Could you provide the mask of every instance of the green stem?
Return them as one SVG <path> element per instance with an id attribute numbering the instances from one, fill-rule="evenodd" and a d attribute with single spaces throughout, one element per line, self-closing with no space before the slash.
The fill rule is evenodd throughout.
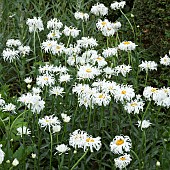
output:
<path id="1" fill-rule="evenodd" d="M 36 60 L 36 50 L 35 43 L 35 39 L 36 31 L 34 29 L 34 35 L 33 39 L 34 43 L 33 41 L 34 48 L 34 52 L 35 62 Z"/>
<path id="2" fill-rule="evenodd" d="M 136 158 L 138 160 L 140 169 L 141 169 L 141 163 L 139 158 L 137 154 L 132 150 L 131 151 Z"/>
<path id="3" fill-rule="evenodd" d="M 91 103 L 90 107 L 90 111 L 88 117 L 88 124 L 87 131 L 89 129 L 91 120 L 92 107 L 91 105 L 93 104 Z"/>
<path id="4" fill-rule="evenodd" d="M 81 160 L 85 157 L 88 152 L 88 150 L 86 150 L 86 151 L 82 156 L 74 165 L 71 169 L 72 170 L 76 167 Z"/>
<path id="5" fill-rule="evenodd" d="M 126 19 L 128 22 L 132 30 L 134 37 L 134 42 L 136 38 L 135 37 L 135 32 L 132 25 L 130 21 L 121 9 L 120 10 L 120 11 Z"/>
<path id="6" fill-rule="evenodd" d="M 40 46 L 41 46 L 41 42 L 40 37 L 38 32 L 37 30 L 37 34 Z M 41 53 L 42 61 L 44 61 L 43 55 L 42 48 L 39 49 L 41 49 Z"/>
<path id="7" fill-rule="evenodd" d="M 84 22 L 82 20 L 82 26 L 83 36 L 84 38 L 84 31 L 85 33 L 84 28 Z"/>
<path id="8" fill-rule="evenodd" d="M 64 160 L 64 154 L 61 155 L 61 160 L 59 169 L 62 170 L 62 168 Z"/>
<path id="9" fill-rule="evenodd" d="M 142 117 L 142 121 L 143 121 L 146 114 L 150 106 L 151 102 L 150 100 L 145 111 Z M 142 123 L 141 124 L 142 126 Z"/>
<path id="10" fill-rule="evenodd" d="M 145 87 L 146 87 L 148 76 L 148 71 L 146 71 L 145 83 Z"/>
<path id="11" fill-rule="evenodd" d="M 53 140 L 51 130 L 49 126 L 50 138 L 51 143 L 50 152 L 50 170 L 52 170 L 52 151 L 53 147 L 52 149 L 53 144 Z"/>

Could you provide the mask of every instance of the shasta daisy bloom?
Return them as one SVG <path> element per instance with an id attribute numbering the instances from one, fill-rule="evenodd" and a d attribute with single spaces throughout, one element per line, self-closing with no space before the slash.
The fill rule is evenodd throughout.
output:
<path id="1" fill-rule="evenodd" d="M 58 54 L 59 55 L 63 53 L 65 48 L 64 46 L 65 45 L 61 43 L 59 44 L 56 43 L 52 45 L 51 50 L 52 54 L 54 55 Z"/>
<path id="2" fill-rule="evenodd" d="M 131 101 L 126 103 L 124 107 L 125 110 L 130 114 L 131 113 L 135 114 L 139 114 L 140 111 L 143 111 L 144 101 L 142 100 L 140 95 L 138 95 L 135 97 L 137 98 Z"/>
<path id="3" fill-rule="evenodd" d="M 47 28 L 49 29 L 58 30 L 62 28 L 63 26 L 62 22 L 56 18 L 54 18 L 50 20 L 47 22 Z"/>
<path id="4" fill-rule="evenodd" d="M 94 66 L 92 66 L 88 64 L 87 65 L 81 66 L 79 68 L 77 74 L 78 79 L 92 79 L 96 76 L 100 75 L 101 71 L 97 68 Z"/>
<path id="5" fill-rule="evenodd" d="M 118 86 L 118 84 L 115 91 L 114 97 L 116 101 L 121 101 L 122 102 L 126 100 L 126 101 L 130 101 L 135 95 L 134 90 L 131 85 L 122 85 Z"/>
<path id="6" fill-rule="evenodd" d="M 170 59 L 167 54 L 163 57 L 161 58 L 160 59 L 160 64 L 167 66 L 169 66 L 170 64 Z"/>
<path id="7" fill-rule="evenodd" d="M 111 25 L 111 21 L 110 23 L 108 19 L 104 19 L 103 22 L 100 18 L 96 24 L 97 29 L 101 30 L 101 31 L 106 29 L 110 27 Z"/>
<path id="8" fill-rule="evenodd" d="M 26 78 L 25 78 L 24 82 L 28 84 L 30 84 L 32 82 L 32 78 L 28 77 Z"/>
<path id="9" fill-rule="evenodd" d="M 110 142 L 110 147 L 111 151 L 115 154 L 123 154 L 125 152 L 129 152 L 132 146 L 131 139 L 130 140 L 129 136 L 119 135 L 121 136 L 115 136 L 115 137 L 111 143 Z"/>
<path id="10" fill-rule="evenodd" d="M 41 76 L 38 76 L 36 80 L 36 84 L 41 87 L 48 86 L 50 86 L 54 84 L 55 82 L 55 78 L 54 80 L 53 76 L 47 75 L 45 74 Z"/>
<path id="11" fill-rule="evenodd" d="M 1 98 L 0 99 L 0 107 L 4 106 L 5 105 L 5 101 Z"/>
<path id="12" fill-rule="evenodd" d="M 99 55 L 95 56 L 97 55 L 92 55 L 90 59 L 94 65 L 96 62 L 98 65 L 98 67 L 105 67 L 103 66 L 107 65 L 107 63 L 105 59 L 105 58 Z"/>
<path id="13" fill-rule="evenodd" d="M 157 63 L 153 61 L 142 61 L 142 62 L 139 66 L 141 70 L 145 70 L 147 72 L 150 70 L 157 70 Z"/>
<path id="14" fill-rule="evenodd" d="M 69 27 L 65 26 L 63 32 L 65 36 L 73 36 L 71 37 L 76 38 L 79 34 L 80 30 L 77 30 L 77 29 L 73 27 Z"/>
<path id="15" fill-rule="evenodd" d="M 29 31 L 30 33 L 36 31 L 40 31 L 44 30 L 43 22 L 42 21 L 40 17 L 36 18 L 35 16 L 33 19 L 28 18 L 26 22 L 26 23 L 29 27 Z"/>
<path id="16" fill-rule="evenodd" d="M 74 16 L 76 20 L 82 19 L 80 20 L 87 21 L 89 19 L 89 15 L 86 13 L 80 12 L 76 11 L 78 12 L 75 12 Z"/>
<path id="17" fill-rule="evenodd" d="M 142 131 L 143 128 L 148 128 L 152 123 L 151 124 L 149 120 L 145 120 L 141 121 L 139 119 L 137 124 L 139 128 L 140 126 Z"/>
<path id="18" fill-rule="evenodd" d="M 121 170 L 127 166 L 129 165 L 132 160 L 130 156 L 130 154 L 125 153 L 125 154 L 119 157 L 114 159 L 115 164 L 116 168 L 119 168 Z"/>
<path id="19" fill-rule="evenodd" d="M 71 117 L 72 116 L 68 116 L 67 114 L 62 113 L 61 116 L 64 122 L 68 123 L 69 121 L 70 123 Z"/>
<path id="20" fill-rule="evenodd" d="M 44 118 L 40 119 L 39 119 L 38 123 L 43 129 L 45 126 L 45 129 L 48 128 L 50 133 L 50 128 L 57 125 L 60 125 L 60 121 L 59 121 L 58 117 L 54 116 L 55 115 L 51 115 L 49 116 L 45 116 Z"/>
<path id="21" fill-rule="evenodd" d="M 18 131 L 17 135 L 20 135 L 22 137 L 24 135 L 30 135 L 31 133 L 30 129 L 25 126 L 24 126 L 17 128 L 17 133 Z"/>
<path id="22" fill-rule="evenodd" d="M 81 40 L 77 40 L 77 45 L 84 48 L 91 48 L 97 46 L 98 44 L 96 40 L 97 39 L 86 37 L 82 37 Z"/>
<path id="23" fill-rule="evenodd" d="M 103 105 L 106 106 L 110 103 L 111 99 L 110 95 L 106 93 L 102 92 L 104 93 L 95 93 L 92 98 L 93 103 L 98 105 L 101 106 Z"/>
<path id="24" fill-rule="evenodd" d="M 21 44 L 20 40 L 15 39 L 17 40 L 13 39 L 8 39 L 6 43 L 6 46 L 9 47 L 14 47 L 12 46 L 17 47 L 21 45 Z"/>
<path id="25" fill-rule="evenodd" d="M 61 83 L 65 82 L 69 82 L 71 79 L 70 75 L 66 73 L 67 74 L 61 74 L 59 78 L 59 82 Z"/>
<path id="26" fill-rule="evenodd" d="M 10 63 L 19 58 L 19 51 L 14 49 L 7 48 L 3 50 L 2 54 L 3 58 L 5 61 L 9 61 Z"/>
<path id="27" fill-rule="evenodd" d="M 108 48 L 104 50 L 103 50 L 102 54 L 105 58 L 117 55 L 117 48 Z"/>
<path id="28" fill-rule="evenodd" d="M 64 53 L 67 55 L 72 56 L 70 57 L 78 55 L 81 51 L 81 48 L 79 46 L 70 44 L 69 47 L 64 49 Z"/>
<path id="29" fill-rule="evenodd" d="M 30 55 L 29 54 L 31 50 L 29 46 L 19 46 L 18 49 L 20 54 L 24 56 L 26 55 Z"/>
<path id="30" fill-rule="evenodd" d="M 9 104 L 5 104 L 3 107 L 3 111 L 6 112 L 10 112 L 15 113 L 16 107 L 14 104 L 10 103 Z"/>
<path id="31" fill-rule="evenodd" d="M 56 45 L 57 43 L 57 41 L 53 40 L 48 40 L 44 41 L 41 45 L 41 50 L 42 48 L 45 52 L 46 53 L 51 52 L 52 51 L 52 47 Z"/>
<path id="32" fill-rule="evenodd" d="M 38 70 L 39 70 L 39 73 L 44 74 L 49 74 L 53 72 L 54 68 L 54 66 L 52 65 L 47 64 L 44 66 L 40 66 Z"/>
<path id="33" fill-rule="evenodd" d="M 62 33 L 58 30 L 52 30 L 48 33 L 47 38 L 49 39 L 53 39 L 51 40 L 58 39 L 61 37 Z"/>
<path id="34" fill-rule="evenodd" d="M 115 22 L 114 22 L 112 26 L 115 31 L 116 32 L 120 27 L 121 29 L 121 23 L 117 21 Z"/>
<path id="35" fill-rule="evenodd" d="M 118 47 L 120 50 L 127 51 L 135 50 L 135 49 L 137 45 L 134 43 L 130 41 L 124 41 L 118 45 Z"/>
<path id="36" fill-rule="evenodd" d="M 112 74 L 113 76 L 115 72 L 114 69 L 113 69 L 110 67 L 105 67 L 103 70 L 103 71 L 105 74 L 106 78 L 111 78 Z"/>
<path id="37" fill-rule="evenodd" d="M 59 86 L 55 87 L 52 87 L 52 90 L 51 88 L 49 92 L 50 94 L 51 95 L 60 96 L 64 97 L 62 95 L 64 92 L 64 88 Z"/>
<path id="38" fill-rule="evenodd" d="M 156 100 L 158 92 L 158 88 L 150 87 L 152 86 L 148 86 L 144 88 L 143 95 L 147 100 L 152 101 L 150 100 L 155 99 Z"/>
<path id="39" fill-rule="evenodd" d="M 76 149 L 79 148 L 83 148 L 84 146 L 85 141 L 86 139 L 87 133 L 86 132 L 79 129 L 75 130 L 72 134 L 71 132 L 69 140 L 69 145 Z"/>
<path id="40" fill-rule="evenodd" d="M 38 87 L 33 87 L 32 89 L 32 93 L 35 94 L 39 94 L 43 91 Z"/>
<path id="41" fill-rule="evenodd" d="M 5 154 L 2 150 L 2 148 L 1 150 L 2 144 L 0 144 L 0 163 L 1 165 L 4 160 Z"/>
<path id="42" fill-rule="evenodd" d="M 56 126 L 52 126 L 52 129 L 53 133 L 57 133 L 60 132 L 61 128 L 61 125 L 54 125 Z"/>
<path id="43" fill-rule="evenodd" d="M 120 2 L 115 2 L 111 4 L 111 9 L 115 10 L 124 8 L 124 7 L 126 3 L 126 1 L 122 1 Z"/>
<path id="44" fill-rule="evenodd" d="M 70 149 L 67 145 L 63 144 L 59 144 L 61 145 L 57 145 L 57 147 L 55 149 L 58 151 L 54 154 L 59 153 L 59 155 L 63 154 L 63 153 L 67 154 L 67 151 L 71 150 Z"/>
<path id="45" fill-rule="evenodd" d="M 91 14 L 92 13 L 97 16 L 104 16 L 108 14 L 108 8 L 103 5 L 105 4 L 99 3 L 101 4 L 97 3 L 96 5 L 92 6 L 91 10 Z"/>
<path id="46" fill-rule="evenodd" d="M 118 66 L 114 68 L 116 74 L 118 75 L 120 72 L 125 78 L 126 76 L 126 74 L 130 72 L 132 69 L 133 68 L 129 65 L 122 64 L 124 65 L 118 65 Z"/>
<path id="47" fill-rule="evenodd" d="M 99 137 L 93 138 L 93 137 L 86 134 L 84 145 L 84 151 L 86 151 L 89 147 L 90 149 L 90 151 L 93 152 L 93 148 L 98 151 L 101 147 L 102 146 L 101 141 L 101 137 Z"/>

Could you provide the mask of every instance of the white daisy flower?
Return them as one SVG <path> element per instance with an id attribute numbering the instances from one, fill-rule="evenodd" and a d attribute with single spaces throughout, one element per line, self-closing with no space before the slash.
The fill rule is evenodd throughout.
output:
<path id="1" fill-rule="evenodd" d="M 125 152 L 129 152 L 132 146 L 131 139 L 130 140 L 129 136 L 119 135 L 121 136 L 115 136 L 115 137 L 111 143 L 110 142 L 110 147 L 111 151 L 115 154 L 123 154 Z"/>
<path id="2" fill-rule="evenodd" d="M 111 9 L 115 10 L 124 8 L 124 7 L 126 3 L 126 1 L 117 2 L 117 1 L 113 3 L 112 3 L 110 7 L 111 7 Z"/>
<path id="3" fill-rule="evenodd" d="M 148 70 L 157 70 L 157 63 L 153 61 L 142 61 L 142 62 L 139 66 L 141 70 L 146 70 L 144 71 L 148 72 Z"/>
<path id="4" fill-rule="evenodd" d="M 30 55 L 29 54 L 31 50 L 29 46 L 19 46 L 18 49 L 20 54 L 24 56 L 26 55 Z"/>
<path id="5" fill-rule="evenodd" d="M 3 58 L 5 61 L 9 61 L 10 63 L 19 58 L 19 51 L 18 50 L 6 48 L 6 49 L 3 50 L 2 54 Z"/>
<path id="6" fill-rule="evenodd" d="M 96 40 L 97 39 L 86 37 L 82 37 L 81 40 L 77 40 L 77 45 L 84 48 L 89 48 L 96 47 L 98 44 Z"/>
<path id="7" fill-rule="evenodd" d="M 108 8 L 103 5 L 105 4 L 99 3 L 101 4 L 97 3 L 96 5 L 92 6 L 91 10 L 91 14 L 92 13 L 97 16 L 104 16 L 108 14 Z"/>
<path id="8" fill-rule="evenodd" d="M 77 29 L 73 27 L 69 27 L 65 26 L 63 32 L 65 36 L 73 36 L 71 37 L 76 38 L 79 34 L 80 30 L 77 30 Z"/>
<path id="9" fill-rule="evenodd" d="M 75 12 L 74 16 L 76 20 L 82 19 L 80 20 L 87 21 L 89 19 L 89 15 L 86 13 L 80 12 L 76 11 L 78 12 Z"/>
<path id="10" fill-rule="evenodd" d="M 50 20 L 47 22 L 47 28 L 49 29 L 58 30 L 62 28 L 63 26 L 62 22 L 56 18 L 54 18 Z"/>
<path id="11" fill-rule="evenodd" d="M 51 88 L 49 92 L 50 94 L 51 95 L 60 96 L 64 97 L 62 95 L 64 92 L 64 88 L 59 86 L 55 87 L 52 87 L 52 90 Z"/>
<path id="12" fill-rule="evenodd" d="M 163 57 L 161 58 L 160 59 L 160 64 L 167 66 L 169 66 L 170 64 L 170 59 L 167 54 Z"/>
<path id="13" fill-rule="evenodd" d="M 118 47 L 120 50 L 127 51 L 135 50 L 135 49 L 137 45 L 134 43 L 130 41 L 124 41 L 118 45 Z"/>
<path id="14" fill-rule="evenodd" d="M 59 121 L 58 117 L 54 116 L 55 115 L 51 115 L 49 116 L 45 116 L 44 118 L 40 119 L 39 118 L 38 124 L 40 124 L 40 126 L 44 128 L 45 126 L 45 129 L 48 128 L 50 132 L 50 128 L 57 125 L 60 125 L 60 121 Z"/>
<path id="15" fill-rule="evenodd" d="M 148 128 L 152 123 L 151 124 L 149 120 L 145 120 L 141 121 L 139 119 L 137 124 L 139 128 L 140 126 L 141 130 L 144 128 Z"/>
<path id="16" fill-rule="evenodd" d="M 24 82 L 28 84 L 30 84 L 32 82 L 32 78 L 30 77 L 28 77 L 24 79 Z"/>
<path id="17" fill-rule="evenodd" d="M 114 159 L 115 164 L 116 168 L 119 168 L 121 170 L 127 166 L 129 165 L 132 160 L 130 156 L 130 154 L 125 153 L 125 154 L 119 157 Z"/>
<path id="18" fill-rule="evenodd" d="M 30 33 L 36 31 L 40 31 L 44 30 L 43 23 L 40 17 L 36 18 L 35 16 L 33 19 L 28 18 L 26 22 L 26 23 L 29 27 L 29 31 Z"/>
<path id="19" fill-rule="evenodd" d="M 9 104 L 5 104 L 3 107 L 3 111 L 6 112 L 10 112 L 15 113 L 16 107 L 14 104 L 10 103 Z"/>
<path id="20" fill-rule="evenodd" d="M 61 145 L 57 145 L 57 147 L 55 149 L 58 151 L 54 154 L 59 153 L 59 155 L 63 154 L 63 153 L 67 154 L 67 151 L 71 150 L 70 149 L 67 145 L 63 144 L 59 144 Z"/>
<path id="21" fill-rule="evenodd" d="M 50 86 L 54 84 L 55 82 L 55 80 L 53 76 L 48 75 L 44 74 L 45 75 L 39 76 L 36 78 L 36 84 L 41 87 L 48 86 Z"/>
<path id="22" fill-rule="evenodd" d="M 31 133 L 30 129 L 25 126 L 24 126 L 17 128 L 17 133 L 18 131 L 17 135 L 20 135 L 22 137 L 24 135 L 30 135 Z"/>
<path id="23" fill-rule="evenodd" d="M 13 39 L 8 39 L 6 43 L 6 46 L 9 47 L 14 47 L 12 46 L 16 47 L 19 47 L 21 44 L 20 40 L 16 39 L 17 40 Z"/>
<path id="24" fill-rule="evenodd" d="M 2 144 L 0 144 L 0 163 L 1 165 L 4 160 L 5 154 L 2 150 L 2 148 L 1 150 Z"/>

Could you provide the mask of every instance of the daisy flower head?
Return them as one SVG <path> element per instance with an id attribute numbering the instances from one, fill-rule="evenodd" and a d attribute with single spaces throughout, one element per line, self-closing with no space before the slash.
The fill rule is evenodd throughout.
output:
<path id="1" fill-rule="evenodd" d="M 71 37 L 76 38 L 79 34 L 80 30 L 77 29 L 73 27 L 69 27 L 65 26 L 63 32 L 65 36 L 73 36 Z"/>
<path id="2" fill-rule="evenodd" d="M 94 66 L 92 66 L 89 64 L 82 66 L 79 67 L 77 74 L 78 79 L 92 79 L 96 76 L 100 75 L 101 72 L 100 69 L 99 69 Z"/>
<path id="3" fill-rule="evenodd" d="M 50 20 L 47 22 L 47 28 L 49 29 L 58 30 L 62 28 L 63 26 L 62 22 L 56 18 L 54 18 Z"/>
<path id="4" fill-rule="evenodd" d="M 59 86 L 55 87 L 52 87 L 52 90 L 51 88 L 49 92 L 50 94 L 51 95 L 59 96 L 64 97 L 62 95 L 64 92 L 64 88 Z"/>
<path id="5" fill-rule="evenodd" d="M 90 151 L 93 152 L 93 148 L 98 151 L 101 147 L 102 146 L 101 141 L 101 137 L 99 137 L 93 138 L 93 137 L 86 134 L 84 146 L 84 151 L 86 151 L 89 147 L 90 149 Z"/>
<path id="6" fill-rule="evenodd" d="M 54 66 L 52 65 L 47 64 L 43 66 L 40 66 L 38 70 L 39 72 L 39 73 L 43 74 L 47 74 L 47 75 L 52 73 L 54 69 Z"/>
<path id="7" fill-rule="evenodd" d="M 117 48 L 106 48 L 108 49 L 104 49 L 102 53 L 102 55 L 106 58 L 117 55 Z"/>
<path id="8" fill-rule="evenodd" d="M 49 39 L 53 39 L 51 40 L 58 39 L 61 37 L 62 33 L 58 30 L 52 30 L 48 33 L 47 38 Z"/>
<path id="9" fill-rule="evenodd" d="M 2 54 L 4 61 L 9 61 L 10 63 L 19 58 L 19 51 L 14 49 L 7 48 L 3 50 Z"/>
<path id="10" fill-rule="evenodd" d="M 67 151 L 71 150 L 70 149 L 67 145 L 63 144 L 59 144 L 61 145 L 57 145 L 57 147 L 55 149 L 58 151 L 54 154 L 59 153 L 59 155 L 62 155 L 63 153 L 67 154 Z"/>
<path id="11" fill-rule="evenodd" d="M 3 111 L 5 112 L 9 112 L 16 113 L 15 110 L 16 110 L 16 106 L 14 104 L 10 103 L 9 104 L 5 104 L 3 107 Z"/>
<path id="12" fill-rule="evenodd" d="M 126 1 L 117 2 L 117 1 L 113 3 L 112 3 L 110 7 L 111 7 L 111 9 L 115 10 L 124 8 L 125 4 L 126 6 Z"/>
<path id="13" fill-rule="evenodd" d="M 16 39 L 18 40 L 12 39 L 8 39 L 6 43 L 6 46 L 9 47 L 14 47 L 12 46 L 17 47 L 21 46 L 21 44 L 20 40 Z"/>
<path id="14" fill-rule="evenodd" d="M 32 78 L 30 77 L 26 77 L 28 78 L 25 78 L 24 82 L 28 84 L 30 84 L 32 82 Z"/>
<path id="15" fill-rule="evenodd" d="M 139 66 L 141 70 L 145 70 L 147 72 L 150 70 L 157 70 L 157 63 L 153 61 L 142 61 L 142 62 Z"/>
<path id="16" fill-rule="evenodd" d="M 114 159 L 115 164 L 116 168 L 119 168 L 121 170 L 127 166 L 129 165 L 132 160 L 130 156 L 130 154 L 125 153 L 125 154 L 119 157 Z"/>
<path id="17" fill-rule="evenodd" d="M 59 78 L 59 82 L 61 83 L 65 82 L 65 83 L 70 81 L 71 80 L 71 76 L 67 73 L 65 74 L 61 74 Z"/>
<path id="18" fill-rule="evenodd" d="M 112 152 L 115 154 L 123 154 L 125 152 L 129 152 L 132 146 L 131 139 L 130 140 L 129 136 L 119 135 L 121 136 L 115 136 L 115 137 L 110 144 L 111 153 Z"/>
<path id="19" fill-rule="evenodd" d="M 30 135 L 31 133 L 30 129 L 25 126 L 21 126 L 23 127 L 18 127 L 17 130 L 18 133 L 16 134 L 19 135 L 22 137 L 24 135 Z"/>
<path id="20" fill-rule="evenodd" d="M 50 75 L 45 74 L 41 76 L 38 76 L 36 79 L 36 83 L 38 86 L 43 88 L 45 86 L 50 86 L 54 84 L 55 82 L 55 81 L 54 77 Z"/>
<path id="21" fill-rule="evenodd" d="M 93 103 L 99 105 L 97 106 L 102 106 L 102 105 L 106 106 L 110 103 L 111 99 L 110 95 L 106 93 L 102 92 L 104 93 L 95 93 L 92 98 Z"/>
<path id="22" fill-rule="evenodd" d="M 132 100 L 131 101 L 126 103 L 124 107 L 125 110 L 130 114 L 131 113 L 135 114 L 139 114 L 140 111 L 143 111 L 144 101 L 142 100 L 140 95 L 138 95 L 137 94 L 136 99 Z"/>
<path id="23" fill-rule="evenodd" d="M 36 31 L 40 31 L 44 30 L 43 22 L 42 21 L 40 17 L 36 18 L 38 17 L 34 17 L 33 19 L 28 18 L 26 22 L 26 23 L 29 27 L 29 31 L 30 33 Z"/>
<path id="24" fill-rule="evenodd" d="M 170 59 L 168 55 L 166 54 L 164 57 L 160 58 L 160 64 L 167 66 L 169 66 L 170 64 Z"/>
<path id="25" fill-rule="evenodd" d="M 91 11 L 91 13 L 97 16 L 104 16 L 108 14 L 108 8 L 103 5 L 105 4 L 99 3 L 95 4 L 97 5 L 92 6 Z"/>
<path id="26" fill-rule="evenodd" d="M 115 100 L 118 101 L 122 102 L 125 101 L 130 101 L 135 95 L 134 89 L 133 89 L 131 85 L 117 85 L 116 88 L 114 96 Z"/>
<path id="27" fill-rule="evenodd" d="M 86 37 L 82 37 L 81 40 L 77 40 L 77 45 L 80 47 L 88 49 L 86 48 L 92 48 L 97 46 L 98 44 L 96 40 L 97 39 L 95 39 L 91 37 L 92 38 Z"/>
<path id="28" fill-rule="evenodd" d="M 84 21 L 87 21 L 89 18 L 89 14 L 81 12 L 77 12 L 79 11 L 75 12 L 74 16 L 76 20 L 80 20 L 80 19 Z"/>
<path id="29" fill-rule="evenodd" d="M 51 51 L 53 55 L 57 55 L 55 54 L 59 55 L 63 53 L 65 49 L 64 44 L 61 43 L 57 44 L 59 43 L 54 43 L 51 47 Z"/>
<path id="30" fill-rule="evenodd" d="M 67 114 L 62 113 L 61 116 L 64 122 L 68 123 L 69 121 L 70 123 L 71 117 L 72 116 L 68 116 Z"/>
<path id="31" fill-rule="evenodd" d="M 137 124 L 139 128 L 140 126 L 141 130 L 144 128 L 148 128 L 152 123 L 151 124 L 149 120 L 145 120 L 141 121 L 139 119 Z"/>
<path id="32" fill-rule="evenodd" d="M 49 116 L 45 116 L 45 117 L 41 119 L 40 118 L 38 122 L 41 127 L 44 128 L 45 126 L 45 129 L 48 128 L 50 133 L 50 130 L 51 132 L 50 128 L 57 125 L 60 125 L 60 121 L 59 121 L 58 117 L 54 116 L 55 115 L 51 115 Z"/>
<path id="33" fill-rule="evenodd" d="M 4 106 L 5 104 L 5 100 L 1 98 L 1 93 L 0 96 L 0 108 Z"/>
<path id="34" fill-rule="evenodd" d="M 85 141 L 87 136 L 87 132 L 83 131 L 79 129 L 75 130 L 72 134 L 71 132 L 69 140 L 69 145 L 76 149 L 79 148 L 83 148 L 84 146 L 84 141 Z"/>
<path id="35" fill-rule="evenodd" d="M 57 133 L 60 132 L 61 128 L 61 125 L 56 125 L 52 126 L 52 129 L 53 133 Z"/>
<path id="36" fill-rule="evenodd" d="M 125 41 L 121 42 L 118 46 L 118 50 L 119 49 L 123 51 L 130 51 L 135 50 L 135 49 L 137 45 L 134 43 L 130 41 Z"/>
<path id="37" fill-rule="evenodd" d="M 22 45 L 18 47 L 19 53 L 24 56 L 26 55 L 30 55 L 29 54 L 31 50 L 29 46 L 22 46 Z"/>
<path id="38" fill-rule="evenodd" d="M 41 49 L 45 51 L 45 53 L 53 52 L 52 51 L 52 47 L 56 45 L 57 43 L 57 41 L 53 40 L 47 40 L 42 43 L 41 44 Z"/>
<path id="39" fill-rule="evenodd" d="M 122 64 L 124 65 L 118 65 L 118 66 L 114 68 L 116 74 L 118 77 L 119 72 L 120 73 L 125 77 L 126 77 L 126 74 L 130 72 L 132 69 L 133 68 L 129 65 L 128 65 Z"/>
<path id="40" fill-rule="evenodd" d="M 148 86 L 144 88 L 143 95 L 146 99 L 150 101 L 154 99 L 155 101 L 157 99 L 158 95 L 160 95 L 158 92 L 158 88 L 153 87 L 149 86 Z"/>

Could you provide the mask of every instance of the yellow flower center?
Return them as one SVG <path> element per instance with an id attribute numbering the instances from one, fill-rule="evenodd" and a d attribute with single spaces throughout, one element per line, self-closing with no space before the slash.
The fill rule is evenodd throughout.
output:
<path id="1" fill-rule="evenodd" d="M 133 107 L 137 106 L 137 103 L 133 102 L 135 103 L 131 103 L 132 108 Z"/>
<path id="2" fill-rule="evenodd" d="M 156 88 L 152 88 L 151 91 L 152 92 L 154 93 L 158 90 Z"/>
<path id="3" fill-rule="evenodd" d="M 116 145 L 118 145 L 118 146 L 123 144 L 124 142 L 124 140 L 122 139 L 120 139 L 116 141 Z"/>
<path id="4" fill-rule="evenodd" d="M 125 157 L 121 157 L 121 158 L 119 159 L 123 161 L 127 159 Z"/>
<path id="5" fill-rule="evenodd" d="M 126 41 L 122 43 L 125 45 L 129 45 L 131 43 L 127 41 Z"/>
<path id="6" fill-rule="evenodd" d="M 86 70 L 87 73 L 91 73 L 93 71 L 90 69 L 91 68 L 87 69 Z"/>
<path id="7" fill-rule="evenodd" d="M 94 139 L 90 138 L 88 138 L 87 137 L 86 142 L 94 142 Z"/>
<path id="8" fill-rule="evenodd" d="M 53 38 L 56 34 L 54 33 L 52 33 Z"/>
<path id="9" fill-rule="evenodd" d="M 48 81 L 48 77 L 44 77 L 44 80 L 47 81 Z"/>
<path id="10" fill-rule="evenodd" d="M 101 98 L 105 98 L 106 97 L 102 94 L 99 95 L 100 100 Z"/>
<path id="11" fill-rule="evenodd" d="M 122 90 L 121 94 L 126 94 L 126 90 Z"/>
<path id="12" fill-rule="evenodd" d="M 57 51 L 58 50 L 62 48 L 60 46 L 56 46 Z"/>
<path id="13" fill-rule="evenodd" d="M 105 26 L 107 24 L 104 20 L 101 24 L 103 25 L 101 26 Z"/>
<path id="14" fill-rule="evenodd" d="M 52 46 L 51 42 L 50 44 L 49 42 L 48 46 Z"/>
<path id="15" fill-rule="evenodd" d="M 102 59 L 103 58 L 99 56 L 98 58 L 97 56 L 97 60 L 101 61 Z"/>

